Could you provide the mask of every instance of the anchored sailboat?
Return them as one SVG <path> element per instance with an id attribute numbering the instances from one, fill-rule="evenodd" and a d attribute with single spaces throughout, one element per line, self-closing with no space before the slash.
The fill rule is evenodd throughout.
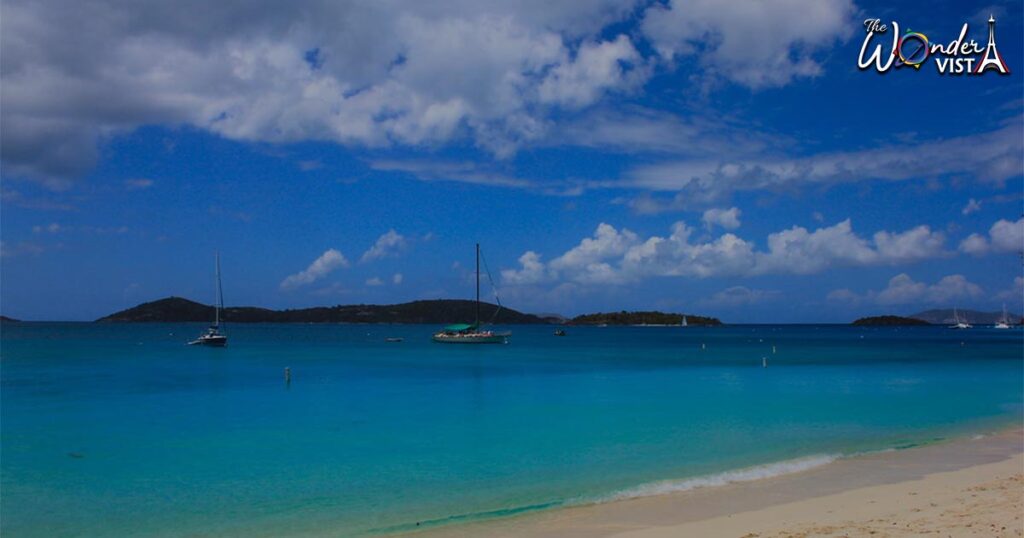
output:
<path id="1" fill-rule="evenodd" d="M 967 322 L 965 317 L 962 321 L 959 316 L 958 311 L 955 307 L 954 310 L 954 318 L 953 322 L 954 324 L 950 326 L 950 328 L 957 329 L 968 329 L 973 327 Z"/>
<path id="2" fill-rule="evenodd" d="M 1009 320 L 1005 303 L 1003 305 L 1003 310 L 1001 319 L 992 327 L 998 329 L 1010 329 Z"/>
<path id="3" fill-rule="evenodd" d="M 223 308 L 223 299 L 219 258 L 219 251 L 215 257 L 216 287 L 215 316 L 213 324 L 208 328 L 206 332 L 193 341 L 189 342 L 189 345 L 202 345 L 216 347 L 224 347 L 227 343 L 227 335 L 221 332 L 220 323 L 220 313 Z"/>
<path id="4" fill-rule="evenodd" d="M 433 341 L 440 343 L 483 344 L 506 343 L 510 333 L 497 333 L 487 330 L 480 330 L 480 247 L 477 243 L 476 248 L 476 294 L 475 319 L 472 324 L 457 324 L 449 325 L 432 336 Z"/>

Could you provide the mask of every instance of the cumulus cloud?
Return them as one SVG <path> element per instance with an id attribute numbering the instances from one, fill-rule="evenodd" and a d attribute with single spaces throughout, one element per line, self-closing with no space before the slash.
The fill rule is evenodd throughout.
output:
<path id="1" fill-rule="evenodd" d="M 882 305 L 928 304 L 947 305 L 958 301 L 973 300 L 982 297 L 984 293 L 981 287 L 969 281 L 962 275 L 957 274 L 945 276 L 933 284 L 916 281 L 904 272 L 891 278 L 886 288 L 879 291 L 869 291 L 863 294 L 857 294 L 848 289 L 833 290 L 828 296 L 829 300 L 852 303 L 866 303 Z"/>
<path id="2" fill-rule="evenodd" d="M 706 228 L 710 230 L 715 226 L 719 226 L 727 230 L 732 230 L 737 229 L 740 225 L 739 217 L 741 212 L 737 207 L 732 207 L 728 209 L 711 208 L 705 211 L 702 216 L 702 220 Z"/>
<path id="3" fill-rule="evenodd" d="M 945 236 L 923 225 L 901 232 L 879 231 L 870 238 L 860 237 L 853 230 L 848 219 L 835 225 L 811 231 L 799 226 L 769 234 L 766 239 L 767 249 L 759 251 L 754 243 L 731 233 L 725 233 L 716 238 L 704 241 L 692 241 L 693 229 L 682 222 L 677 222 L 667 237 L 655 236 L 643 239 L 629 230 L 619 230 L 606 223 L 600 224 L 594 234 L 560 256 L 545 264 L 539 254 L 529 250 L 519 258 L 519 268 L 502 270 L 503 281 L 509 284 L 533 284 L 563 280 L 584 284 L 614 284 L 633 281 L 646 276 L 682 276 L 698 278 L 771 274 L 809 274 L 840 266 L 899 265 L 948 255 L 944 248 Z"/>
<path id="4" fill-rule="evenodd" d="M 36 178 L 57 189 L 95 165 L 99 141 L 146 124 L 188 125 L 236 140 L 273 142 L 321 140 L 356 146 L 430 145 L 465 139 L 500 157 L 511 155 L 519 145 L 542 138 L 549 128 L 549 113 L 560 108 L 575 109 L 592 104 L 610 92 L 629 91 L 645 81 L 650 71 L 628 34 L 605 36 L 607 25 L 632 16 L 635 1 L 505 3 L 491 1 L 414 3 L 386 1 L 367 3 L 309 1 L 301 6 L 218 4 L 187 0 L 173 4 L 100 0 L 86 4 L 65 0 L 12 0 L 5 3 L 0 29 L 0 45 L 3 49 L 4 111 L 0 124 L 4 141 L 0 158 L 8 172 Z M 82 21 L 89 21 L 89 31 L 82 31 Z"/>
<path id="5" fill-rule="evenodd" d="M 695 59 L 710 75 L 731 80 L 755 89 L 780 86 L 798 77 L 813 77 L 822 73 L 823 68 L 815 58 L 816 53 L 848 38 L 856 26 L 854 19 L 856 8 L 850 0 L 824 0 L 810 3 L 775 0 L 756 2 L 708 0 L 671 0 L 666 4 L 656 3 L 645 11 L 642 29 L 663 57 L 670 58 Z"/>
<path id="6" fill-rule="evenodd" d="M 316 259 L 304 270 L 287 277 L 281 282 L 280 287 L 283 290 L 288 290 L 303 286 L 314 282 L 326 276 L 332 272 L 340 268 L 347 267 L 349 263 L 342 253 L 334 249 L 329 249 Z"/>
<path id="7" fill-rule="evenodd" d="M 393 228 L 379 237 L 377 241 L 362 255 L 360 262 L 367 262 L 378 259 L 398 255 L 401 251 L 407 247 L 408 242 L 405 237 L 397 233 Z"/>
<path id="8" fill-rule="evenodd" d="M 962 240 L 959 246 L 960 251 L 972 255 L 979 256 L 990 253 L 1024 252 L 1024 217 L 1014 222 L 1002 218 L 990 227 L 987 237 L 981 234 L 974 233 Z"/>

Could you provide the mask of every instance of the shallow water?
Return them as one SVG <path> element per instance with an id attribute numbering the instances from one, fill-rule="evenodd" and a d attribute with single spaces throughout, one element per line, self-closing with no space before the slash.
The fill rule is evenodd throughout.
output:
<path id="1" fill-rule="evenodd" d="M 569 328 L 567 337 L 553 337 L 553 327 L 514 327 L 509 345 L 459 346 L 430 343 L 431 326 L 237 325 L 229 327 L 231 346 L 219 350 L 182 345 L 202 330 L 199 324 L 106 325 L 22 323 L 4 325 L 0 337 L 0 417 L 2 421 L 0 521 L 5 536 L 42 536 L 370 534 L 476 519 L 714 483 L 724 477 L 756 478 L 862 451 L 909 447 L 943 438 L 987 431 L 1021 420 L 1024 395 L 1023 336 L 1018 330 L 813 326 L 649 327 Z M 283 368 L 292 370 L 291 386 L 284 384 Z M 384 343 L 388 336 L 404 336 L 402 343 Z"/>

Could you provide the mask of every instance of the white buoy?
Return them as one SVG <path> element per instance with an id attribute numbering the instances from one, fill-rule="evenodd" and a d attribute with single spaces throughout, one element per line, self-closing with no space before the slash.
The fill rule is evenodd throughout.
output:
<path id="1" fill-rule="evenodd" d="M 764 357 L 762 359 L 762 366 L 763 368 L 767 368 L 767 359 L 768 358 Z"/>
<path id="2" fill-rule="evenodd" d="M 706 350 L 706 344 L 702 343 L 702 350 Z"/>
<path id="3" fill-rule="evenodd" d="M 772 349 L 773 354 L 776 354 L 776 345 L 775 347 L 773 344 Z"/>

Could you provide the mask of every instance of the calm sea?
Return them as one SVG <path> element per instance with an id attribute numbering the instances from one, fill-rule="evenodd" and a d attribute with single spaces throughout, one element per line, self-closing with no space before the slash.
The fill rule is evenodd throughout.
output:
<path id="1" fill-rule="evenodd" d="M 4 536 L 349 535 L 384 533 L 637 495 L 791 471 L 864 451 L 910 447 L 944 438 L 988 432 L 1022 420 L 1024 384 L 1023 336 L 1020 330 L 814 326 L 649 327 L 569 328 L 567 337 L 553 337 L 551 327 L 516 327 L 509 345 L 459 346 L 430 343 L 431 326 L 237 325 L 228 327 L 231 344 L 222 350 L 184 346 L 203 329 L 201 324 L 126 325 L 22 323 L 3 325 L 0 341 L 0 522 Z M 292 369 L 291 385 L 284 384 L 284 367 Z"/>

